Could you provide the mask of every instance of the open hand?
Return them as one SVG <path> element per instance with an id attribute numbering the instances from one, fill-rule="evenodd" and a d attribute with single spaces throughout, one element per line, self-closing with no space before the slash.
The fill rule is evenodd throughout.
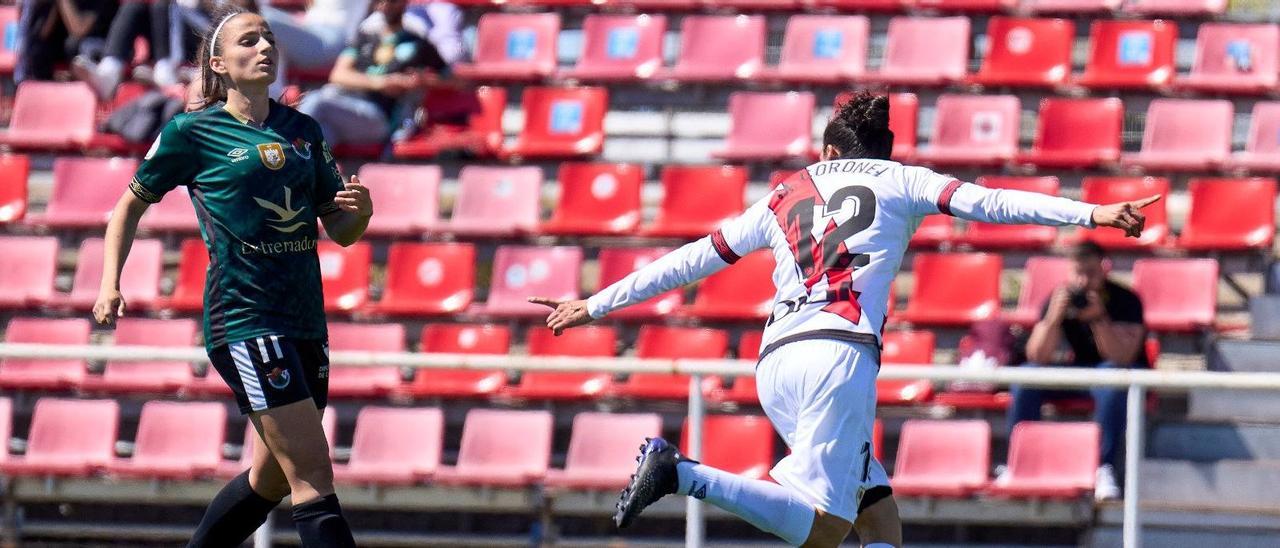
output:
<path id="1" fill-rule="evenodd" d="M 1155 195 L 1138 200 L 1097 206 L 1092 213 L 1092 220 L 1097 227 L 1111 227 L 1123 230 L 1128 237 L 1139 238 L 1145 226 L 1146 217 L 1140 210 L 1160 200 L 1161 195 Z"/>
<path id="2" fill-rule="evenodd" d="M 345 185 L 343 190 L 336 193 L 334 201 L 342 211 L 348 211 L 363 217 L 369 217 L 373 214 L 371 198 L 368 189 L 360 183 L 358 176 L 353 175 Z"/>
<path id="3" fill-rule="evenodd" d="M 529 297 L 529 302 L 546 306 L 554 310 L 546 320 L 546 325 L 558 336 L 566 329 L 587 324 L 594 320 L 587 311 L 587 300 L 581 300 L 559 301 L 542 297 Z"/>

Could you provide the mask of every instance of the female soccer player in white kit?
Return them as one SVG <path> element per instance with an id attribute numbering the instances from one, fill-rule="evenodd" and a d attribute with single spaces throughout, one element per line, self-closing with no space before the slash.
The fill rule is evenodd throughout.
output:
<path id="1" fill-rule="evenodd" d="M 926 215 L 942 213 L 973 221 L 1012 224 L 1106 226 L 1124 229 L 1129 236 L 1139 236 L 1146 220 L 1140 210 L 1160 197 L 1101 206 L 1034 193 L 988 189 L 917 167 L 889 160 L 894 138 L 888 127 L 888 97 L 861 92 L 839 108 L 825 130 L 821 161 L 789 177 L 769 194 L 709 236 L 679 248 L 585 300 L 562 302 L 536 297 L 529 300 L 555 308 L 545 322 L 556 334 L 715 273 L 755 250 L 769 247 L 777 263 L 772 279 L 777 289 L 773 310 L 764 331 L 756 376 L 760 405 L 792 451 L 770 471 L 777 484 L 748 479 L 686 459 L 667 441 L 654 437 L 641 446 L 638 470 L 622 493 L 614 522 L 625 528 L 647 506 L 669 493 L 695 496 L 735 514 L 791 544 L 812 547 L 838 546 L 853 528 L 865 547 L 901 546 L 901 527 L 886 473 L 872 455 L 871 436 L 875 410 L 875 382 L 888 293 L 913 232 Z"/>

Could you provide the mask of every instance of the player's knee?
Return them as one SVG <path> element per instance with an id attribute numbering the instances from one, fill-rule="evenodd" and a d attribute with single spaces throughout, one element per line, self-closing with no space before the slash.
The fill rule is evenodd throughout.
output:
<path id="1" fill-rule="evenodd" d="M 866 507 L 860 514 L 853 524 L 854 530 L 862 544 L 883 543 L 895 546 L 901 546 L 902 542 L 901 526 L 896 503 L 892 496 L 886 496 Z"/>
<path id="2" fill-rule="evenodd" d="M 249 479 L 251 487 L 259 496 L 269 500 L 279 500 L 290 494 L 290 484 L 287 478 L 281 473 L 277 467 L 274 471 L 268 470 L 251 470 Z"/>
<path id="3" fill-rule="evenodd" d="M 813 526 L 808 537 L 802 547 L 807 548 L 825 548 L 839 546 L 848 535 L 852 528 L 852 524 L 845 520 L 834 515 L 819 511 L 815 514 Z"/>

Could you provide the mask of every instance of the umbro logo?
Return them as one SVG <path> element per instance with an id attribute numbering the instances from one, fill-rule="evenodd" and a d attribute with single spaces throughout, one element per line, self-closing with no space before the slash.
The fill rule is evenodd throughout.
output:
<path id="1" fill-rule="evenodd" d="M 699 485 L 696 480 L 690 483 L 689 496 L 701 500 L 706 498 L 707 492 L 707 483 L 705 482 Z"/>
<path id="2" fill-rule="evenodd" d="M 234 163 L 239 162 L 248 158 L 247 154 L 249 150 L 245 148 L 235 148 L 227 153 L 228 157 L 232 158 L 231 162 Z"/>

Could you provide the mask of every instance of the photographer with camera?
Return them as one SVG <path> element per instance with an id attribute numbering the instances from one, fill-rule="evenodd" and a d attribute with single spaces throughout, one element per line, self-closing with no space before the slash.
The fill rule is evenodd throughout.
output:
<path id="1" fill-rule="evenodd" d="M 1114 368 L 1150 367 L 1144 351 L 1145 331 L 1142 304 L 1135 293 L 1108 278 L 1105 251 L 1097 244 L 1086 241 L 1075 246 L 1070 253 L 1072 272 L 1066 284 L 1054 291 L 1032 331 L 1026 346 L 1027 366 L 1052 366 Z M 1119 450 L 1123 443 L 1126 414 L 1126 395 L 1123 389 L 1097 387 L 1087 391 L 1042 389 L 1014 385 L 1011 390 L 1012 400 L 1008 417 L 1010 430 L 1018 421 L 1040 421 L 1042 404 L 1047 400 L 1091 397 L 1095 405 L 1094 419 L 1101 428 L 1100 466 L 1097 472 L 1095 495 L 1098 500 L 1115 499 L 1121 495 L 1113 472 L 1119 465 Z M 1065 341 L 1070 350 L 1070 354 L 1060 355 L 1059 349 Z"/>

